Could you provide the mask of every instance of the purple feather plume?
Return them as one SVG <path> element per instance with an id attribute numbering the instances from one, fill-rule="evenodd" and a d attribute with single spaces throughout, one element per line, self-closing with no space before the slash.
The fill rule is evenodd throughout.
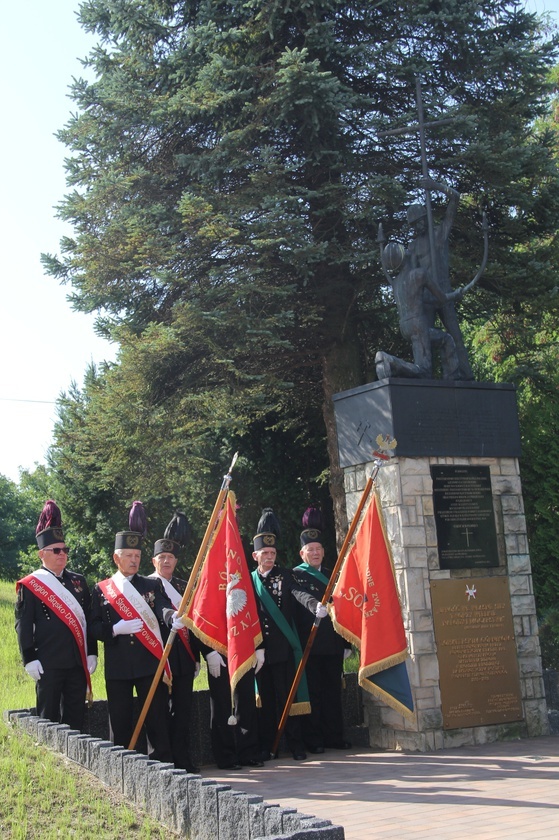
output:
<path id="1" fill-rule="evenodd" d="M 61 527 L 62 523 L 61 512 L 58 506 L 54 500 L 47 500 L 40 515 L 36 529 L 36 533 L 39 533 L 49 527 Z"/>
<path id="2" fill-rule="evenodd" d="M 321 510 L 313 505 L 310 505 L 305 511 L 302 517 L 302 524 L 304 529 L 315 529 L 321 531 L 323 528 L 323 523 Z"/>
<path id="3" fill-rule="evenodd" d="M 141 501 L 134 501 L 130 510 L 129 517 L 129 530 L 140 533 L 144 538 L 147 533 L 147 516 L 143 505 Z"/>

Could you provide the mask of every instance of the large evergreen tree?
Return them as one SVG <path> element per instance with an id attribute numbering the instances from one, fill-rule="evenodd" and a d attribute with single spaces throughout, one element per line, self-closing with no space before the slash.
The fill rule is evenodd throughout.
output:
<path id="1" fill-rule="evenodd" d="M 487 206 L 491 224 L 491 263 L 481 285 L 461 311 L 475 323 L 489 319 L 498 306 L 516 312 L 529 300 L 544 309 L 557 278 L 552 271 L 533 272 L 543 238 L 559 226 L 558 176 L 548 133 L 531 133 L 531 126 L 547 105 L 546 73 L 554 56 L 554 43 L 542 38 L 538 22 L 517 3 L 500 0 L 411 0 L 404 2 L 321 0 L 88 0 L 81 5 L 81 24 L 100 38 L 86 63 L 96 78 L 74 82 L 72 95 L 79 111 L 59 136 L 70 150 L 67 194 L 59 214 L 74 225 L 75 237 L 63 240 L 61 258 L 45 258 L 49 271 L 71 286 L 75 307 L 102 313 L 98 327 L 138 353 L 144 387 L 134 408 L 152 418 L 172 410 L 168 425 L 188 423 L 193 417 L 236 435 L 256 422 L 317 436 L 316 411 L 322 412 L 337 519 L 343 525 L 343 502 L 331 394 L 375 378 L 371 361 L 378 348 L 403 353 L 392 307 L 377 263 L 376 224 L 382 219 L 390 236 L 402 236 L 404 201 L 419 192 L 418 140 L 413 134 L 381 139 L 380 131 L 415 121 L 415 77 L 422 76 L 427 120 L 452 115 L 453 121 L 428 135 L 431 175 L 450 183 L 463 194 L 454 244 L 456 281 L 462 282 L 474 274 L 482 248 L 477 224 L 482 206 Z M 150 451 L 152 469 L 157 462 L 157 447 Z"/>

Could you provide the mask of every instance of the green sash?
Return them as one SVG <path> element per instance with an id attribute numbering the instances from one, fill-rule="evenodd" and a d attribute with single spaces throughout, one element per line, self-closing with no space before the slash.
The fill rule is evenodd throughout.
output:
<path id="1" fill-rule="evenodd" d="M 256 570 L 252 572 L 256 593 L 262 604 L 280 631 L 288 641 L 292 649 L 295 662 L 295 668 L 297 669 L 302 658 L 302 650 L 300 641 L 295 626 L 291 627 L 286 619 L 263 584 Z M 296 698 L 289 712 L 290 716 L 309 714 L 311 710 L 305 673 L 304 670 L 297 689 Z"/>
<path id="2" fill-rule="evenodd" d="M 329 583 L 329 579 L 324 575 L 317 569 L 309 564 L 305 563 L 302 563 L 294 568 L 295 571 L 298 570 L 305 572 L 313 576 L 322 583 L 326 585 Z"/>

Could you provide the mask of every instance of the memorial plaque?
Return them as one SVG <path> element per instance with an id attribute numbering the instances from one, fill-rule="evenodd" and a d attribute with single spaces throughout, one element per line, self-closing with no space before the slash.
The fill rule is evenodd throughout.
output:
<path id="1" fill-rule="evenodd" d="M 451 569 L 495 567 L 499 565 L 495 519 L 489 466 L 446 466 L 432 465 L 431 472 L 433 483 L 433 498 L 440 569 Z"/>
<path id="2" fill-rule="evenodd" d="M 436 644 L 439 666 L 443 728 L 451 729 L 502 723 L 522 720 L 523 716 L 517 655 L 507 576 L 474 579 L 444 580 L 430 582 Z"/>

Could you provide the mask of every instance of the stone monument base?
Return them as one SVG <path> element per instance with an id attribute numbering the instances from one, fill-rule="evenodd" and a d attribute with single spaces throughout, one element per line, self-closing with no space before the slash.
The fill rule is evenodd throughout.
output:
<path id="1" fill-rule="evenodd" d="M 411 722 L 368 695 L 363 699 L 371 746 L 388 749 L 431 750 L 548 734 L 549 727 L 542 673 L 537 621 L 518 461 L 519 433 L 512 385 L 492 388 L 486 383 L 437 383 L 387 380 L 334 396 L 349 518 L 354 514 L 373 466 L 376 435 L 392 434 L 397 440 L 395 457 L 381 469 L 376 482 L 392 554 L 410 655 L 408 667 L 417 718 Z M 442 565 L 434 503 L 433 476 L 440 466 L 475 475 L 478 469 L 488 476 L 494 517 L 493 545 L 487 558 L 461 549 L 450 551 L 451 568 Z M 467 520 L 477 503 L 475 488 L 461 510 L 466 541 L 476 523 Z M 484 589 L 500 593 L 484 599 Z M 431 428 L 426 431 L 422 421 L 429 416 Z M 439 404 L 439 426 L 432 429 Z"/>

